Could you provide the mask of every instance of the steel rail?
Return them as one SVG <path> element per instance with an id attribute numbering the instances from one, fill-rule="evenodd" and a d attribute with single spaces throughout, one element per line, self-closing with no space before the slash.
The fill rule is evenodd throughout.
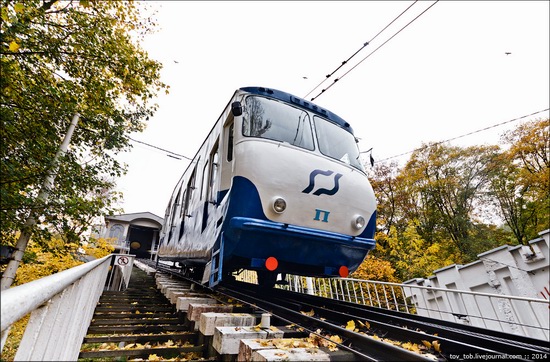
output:
<path id="1" fill-rule="evenodd" d="M 433 361 L 433 358 L 416 353 L 386 342 L 358 333 L 349 330 L 340 326 L 321 319 L 309 316 L 282 305 L 282 301 L 274 302 L 267 301 L 265 295 L 266 291 L 258 288 L 259 294 L 264 294 L 257 297 L 252 295 L 249 290 L 236 289 L 234 284 L 226 285 L 216 287 L 216 292 L 220 292 L 233 298 L 254 306 L 270 313 L 277 318 L 296 325 L 318 335 L 314 330 L 319 327 L 338 335 L 346 337 L 346 345 L 337 343 L 338 347 L 366 360 L 373 361 L 386 361 L 390 360 L 415 361 Z"/>
<path id="2" fill-rule="evenodd" d="M 215 288 L 206 288 L 218 293 L 224 294 L 272 314 L 279 319 L 298 325 L 305 321 L 312 326 L 318 326 L 346 337 L 355 348 L 368 341 L 367 346 L 362 349 L 354 349 L 344 345 L 338 347 L 368 360 L 433 360 L 433 358 L 423 356 L 388 343 L 378 341 L 359 333 L 340 327 L 351 319 L 364 320 L 378 327 L 382 333 L 393 336 L 400 341 L 414 341 L 420 344 L 424 340 L 437 340 L 444 345 L 443 357 L 449 360 L 451 353 L 455 356 L 486 356 L 493 355 L 497 358 L 510 357 L 519 360 L 529 360 L 547 358 L 550 352 L 544 341 L 528 337 L 466 325 L 390 310 L 338 300 L 279 289 L 265 289 L 249 283 L 227 281 Z M 315 308 L 318 318 L 307 316 L 299 311 L 305 308 Z M 182 276 L 175 270 L 164 266 L 163 270 L 175 275 Z M 339 325 L 319 318 L 336 320 Z M 312 333 L 319 335 L 310 328 L 302 327 Z M 372 355 L 373 350 L 378 350 L 376 357 Z M 353 311 L 345 314 L 339 310 Z M 188 278 L 184 278 L 192 282 L 198 282 Z M 390 351 L 383 352 L 389 346 Z"/>
<path id="3" fill-rule="evenodd" d="M 374 325 L 378 325 L 380 329 L 396 334 L 396 338 L 414 338 L 418 344 L 430 336 L 445 345 L 445 354 L 463 354 L 474 353 L 483 354 L 528 356 L 539 354 L 546 354 L 550 352 L 544 341 L 508 334 L 502 332 L 492 333 L 484 329 L 456 324 L 447 321 L 444 326 L 433 320 L 429 321 L 426 317 L 420 318 L 398 312 L 389 313 L 385 310 L 378 311 L 371 307 L 362 307 L 352 303 L 333 300 L 299 293 L 304 296 L 298 299 L 310 308 L 320 308 L 318 313 L 323 313 L 326 318 L 331 318 L 345 324 L 350 319 L 363 319 Z M 281 293 L 281 302 L 290 299 L 296 300 L 295 293 L 286 291 Z M 338 312 L 346 309 L 346 313 Z M 423 332 L 414 332 L 419 329 Z"/>
<path id="4" fill-rule="evenodd" d="M 329 340 L 329 342 L 334 343 L 338 348 L 350 352 L 362 360 L 367 361 L 383 361 L 392 360 L 415 361 L 433 361 L 433 359 L 425 357 L 390 344 L 360 335 L 359 343 L 355 343 L 358 334 L 345 329 L 312 317 L 305 316 L 301 313 L 265 301 L 262 297 L 256 298 L 244 292 L 233 289 L 234 285 L 229 283 L 221 284 L 214 288 L 210 288 L 201 284 L 197 281 L 189 278 L 183 275 L 176 269 L 165 266 L 159 264 L 156 269 L 168 273 L 174 276 L 197 284 L 203 288 L 245 304 L 265 312 L 269 312 L 272 316 L 290 324 L 294 324 L 297 328 L 301 328 L 322 338 L 327 340 L 329 339 L 315 331 L 318 326 L 345 336 L 351 341 L 354 348 Z M 365 346 L 365 352 L 356 348 L 362 342 Z M 309 321 L 309 326 L 303 325 L 303 320 Z M 236 282 L 238 284 L 251 286 L 251 284 Z M 312 328 L 312 324 L 316 327 Z"/>

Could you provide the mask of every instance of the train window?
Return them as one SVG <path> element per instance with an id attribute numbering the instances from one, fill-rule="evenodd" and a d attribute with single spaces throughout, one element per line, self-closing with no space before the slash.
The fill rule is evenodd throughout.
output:
<path id="1" fill-rule="evenodd" d="M 180 214 L 180 221 L 179 238 L 177 239 L 181 239 L 182 236 L 184 231 L 185 221 L 185 214 L 188 201 L 188 196 L 187 198 L 188 193 L 188 189 L 187 187 L 183 194 L 182 198 L 183 200 L 181 209 Z"/>
<path id="2" fill-rule="evenodd" d="M 189 206 L 191 197 L 195 188 L 196 172 L 196 168 L 195 166 L 187 184 L 186 189 L 183 196 L 183 203 L 181 217 L 180 234 L 179 238 L 181 238 L 185 229 L 186 220 L 189 215 Z"/>
<path id="3" fill-rule="evenodd" d="M 320 117 L 314 116 L 314 120 L 319 147 L 321 153 L 332 158 L 337 159 L 350 165 L 360 170 L 365 171 L 360 161 L 360 155 L 355 138 L 352 134 L 335 124 Z"/>
<path id="4" fill-rule="evenodd" d="M 217 141 L 211 152 L 210 159 L 210 165 L 209 180 L 208 191 L 207 195 L 208 199 L 207 201 L 213 201 L 214 195 L 213 196 L 214 186 L 215 182 L 218 176 L 219 166 L 219 154 L 218 150 L 219 150 L 218 142 Z"/>
<path id="5" fill-rule="evenodd" d="M 205 199 L 207 193 L 208 181 L 208 170 L 209 162 L 207 159 L 203 169 L 202 179 L 201 194 L 201 200 Z"/>
<path id="6" fill-rule="evenodd" d="M 243 126 L 242 131 L 244 136 L 264 138 L 287 143 L 309 150 L 314 150 L 313 135 L 311 127 L 309 114 L 303 110 L 277 101 L 265 98 L 252 96 L 247 98 L 243 115 Z"/>
<path id="7" fill-rule="evenodd" d="M 228 138 L 227 157 L 227 161 L 230 162 L 232 161 L 233 157 L 234 135 L 233 137 L 234 127 L 234 123 L 232 122 L 228 128 Z"/>

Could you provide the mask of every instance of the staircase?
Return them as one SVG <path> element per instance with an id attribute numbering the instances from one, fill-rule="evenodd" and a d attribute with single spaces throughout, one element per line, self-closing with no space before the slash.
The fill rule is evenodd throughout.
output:
<path id="1" fill-rule="evenodd" d="M 161 360 L 165 359 L 180 360 L 187 360 L 198 359 L 202 356 L 203 346 L 197 346 L 197 333 L 189 331 L 182 314 L 177 312 L 174 307 L 156 287 L 154 277 L 134 266 L 132 272 L 129 287 L 124 291 L 105 291 L 102 295 L 96 308 L 92 322 L 83 341 L 78 361 L 134 360 Z"/>

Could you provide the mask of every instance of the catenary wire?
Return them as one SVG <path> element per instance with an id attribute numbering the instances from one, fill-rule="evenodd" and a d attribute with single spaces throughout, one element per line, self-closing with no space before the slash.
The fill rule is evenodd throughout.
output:
<path id="1" fill-rule="evenodd" d="M 378 162 L 382 162 L 396 158 L 405 155 L 409 154 L 422 149 L 429 148 L 448 142 L 468 136 L 481 132 L 509 123 L 513 122 L 530 117 L 543 112 L 550 110 L 550 108 L 546 108 L 546 109 L 538 111 L 519 117 L 506 121 L 490 126 L 474 131 L 458 136 L 445 140 L 441 141 L 425 146 L 417 148 L 413 150 L 377 161 Z M 362 152 L 363 153 L 370 152 L 370 150 Z"/>
<path id="2" fill-rule="evenodd" d="M 192 161 L 192 158 L 167 150 L 151 144 L 142 141 L 136 140 L 128 136 L 127 137 L 128 139 L 134 142 L 142 144 L 162 151 L 167 153 L 167 156 L 174 158 L 179 159 L 178 156 L 179 157 Z"/>
<path id="3" fill-rule="evenodd" d="M 424 14 L 436 4 L 440 1 L 437 0 L 409 22 L 388 39 L 375 49 L 346 72 L 340 77 L 333 80 L 333 82 L 326 88 L 321 90 L 321 92 L 314 97 L 309 100 L 313 101 L 329 89 L 337 82 L 348 74 L 364 61 L 377 51 L 391 40 L 400 33 L 411 24 Z"/>
<path id="4" fill-rule="evenodd" d="M 413 150 L 377 161 L 378 162 L 382 162 L 415 152 L 415 151 L 423 149 L 427 147 L 431 147 L 465 137 L 481 132 L 494 128 L 498 127 L 505 124 L 513 122 L 530 117 L 543 112 L 550 110 L 550 108 L 546 108 L 546 109 L 535 112 L 490 126 L 458 136 L 445 140 L 437 142 L 433 144 L 426 146 L 417 148 Z M 130 137 L 126 137 L 130 140 L 162 151 L 168 154 L 166 155 L 176 159 L 180 159 L 179 157 L 192 161 L 192 159 L 186 156 L 167 150 L 151 144 L 133 139 Z M 367 153 L 372 151 L 372 148 L 367 151 L 363 151 L 360 153 Z"/>
<path id="5" fill-rule="evenodd" d="M 371 39 L 363 44 L 364 45 L 360 48 L 352 55 L 346 60 L 341 63 L 336 69 L 329 74 L 316 86 L 303 97 L 304 99 L 308 96 L 325 82 L 329 78 L 333 75 L 346 64 L 362 50 L 378 37 L 378 36 L 390 26 L 406 12 L 414 5 L 416 4 L 418 0 L 416 0 L 410 5 L 389 23 L 381 30 Z"/>

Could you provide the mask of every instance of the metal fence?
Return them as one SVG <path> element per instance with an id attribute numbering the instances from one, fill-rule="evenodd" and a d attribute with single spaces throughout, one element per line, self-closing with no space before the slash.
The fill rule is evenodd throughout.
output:
<path id="1" fill-rule="evenodd" d="M 0 296 L 1 312 L 2 349 L 13 324 L 30 313 L 30 318 L 15 356 L 15 360 L 31 361 L 35 360 L 46 361 L 77 361 L 82 342 L 93 316 L 94 311 L 103 290 L 121 290 L 127 287 L 132 269 L 134 255 L 111 255 L 78 266 L 25 284 L 2 291 Z"/>
<path id="2" fill-rule="evenodd" d="M 296 292 L 303 293 L 391 310 L 469 325 L 493 330 L 522 335 L 543 340 L 550 340 L 549 324 L 550 316 L 550 300 L 497 294 L 484 293 L 386 282 L 382 282 L 347 278 L 315 278 L 287 275 L 283 285 L 277 285 L 278 288 Z M 235 277 L 239 280 L 252 283 L 257 283 L 256 272 L 245 270 Z"/>
<path id="3" fill-rule="evenodd" d="M 416 314 L 433 318 L 471 325 L 483 328 L 521 335 L 544 340 L 550 340 L 549 323 L 550 301 L 543 299 L 466 291 L 451 289 L 344 278 L 310 278 L 295 276 L 287 276 L 287 284 L 279 288 L 365 305 L 412 314 Z"/>

